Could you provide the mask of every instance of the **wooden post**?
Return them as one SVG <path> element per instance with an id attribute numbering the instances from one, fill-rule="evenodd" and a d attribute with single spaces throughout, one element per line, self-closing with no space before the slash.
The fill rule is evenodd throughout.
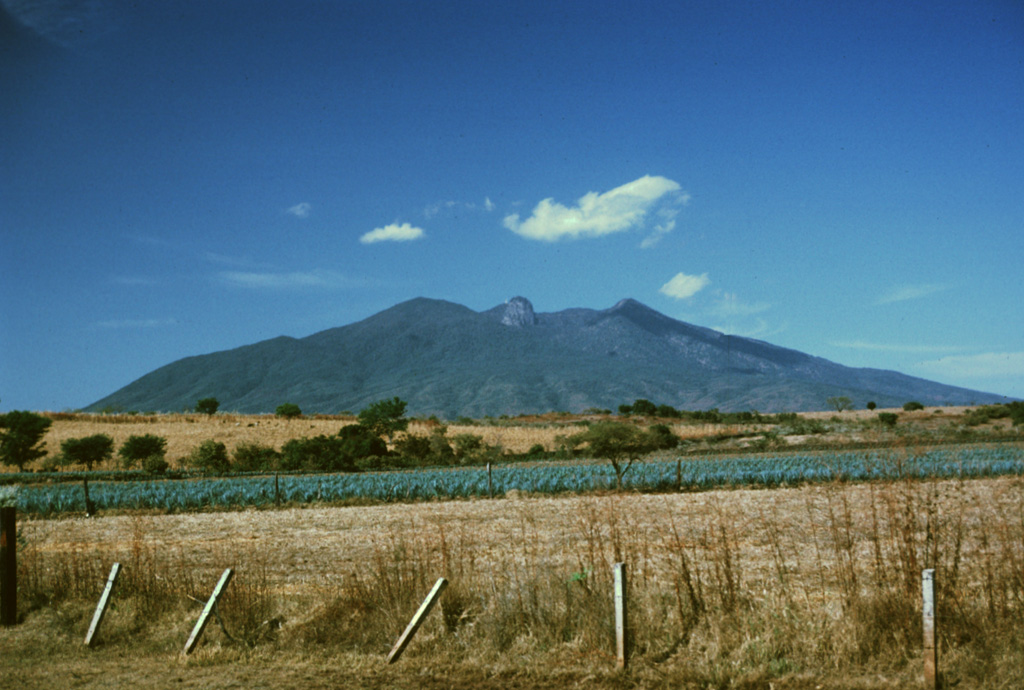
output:
<path id="1" fill-rule="evenodd" d="M 395 663 L 400 657 L 425 618 L 432 608 L 448 583 L 444 577 L 438 579 L 433 587 L 390 652 L 387 658 L 387 664 Z"/>
<path id="2" fill-rule="evenodd" d="M 0 507 L 0 625 L 7 626 L 14 626 L 17 622 L 17 569 L 16 548 L 17 544 L 16 529 L 16 507 Z"/>
<path id="3" fill-rule="evenodd" d="M 489 498 L 493 498 L 493 494 L 492 475 L 491 463 L 489 461 L 487 464 L 488 490 L 488 494 Z"/>
<path id="4" fill-rule="evenodd" d="M 677 458 L 676 479 L 676 490 L 681 492 L 682 484 L 681 458 Z"/>
<path id="5" fill-rule="evenodd" d="M 614 584 L 614 600 L 617 666 L 621 669 L 625 669 L 627 665 L 628 647 L 627 589 L 627 579 L 625 563 L 615 563 L 613 568 Z"/>
<path id="6" fill-rule="evenodd" d="M 86 516 L 91 517 L 95 512 L 95 507 L 89 496 L 88 477 L 84 477 L 83 480 L 84 491 L 85 507 Z"/>
<path id="7" fill-rule="evenodd" d="M 275 505 L 280 505 L 279 475 L 275 472 L 274 479 Z"/>
<path id="8" fill-rule="evenodd" d="M 224 571 L 211 596 L 207 602 L 190 636 L 187 641 L 182 655 L 188 655 L 194 650 L 222 593 L 230 581 L 233 574 L 233 570 L 229 568 Z"/>
<path id="9" fill-rule="evenodd" d="M 927 690 L 935 690 L 939 687 L 938 658 L 938 648 L 936 637 L 935 615 L 936 611 L 934 589 L 934 569 L 924 569 L 922 575 L 923 619 L 924 685 Z"/>
<path id="10" fill-rule="evenodd" d="M 110 597 L 121 569 L 120 563 L 114 563 L 99 601 L 85 639 L 85 646 L 91 647 L 104 617 L 108 606 Z"/>

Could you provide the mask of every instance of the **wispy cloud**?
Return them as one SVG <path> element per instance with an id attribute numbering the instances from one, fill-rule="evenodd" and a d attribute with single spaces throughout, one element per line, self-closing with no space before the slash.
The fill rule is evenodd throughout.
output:
<path id="1" fill-rule="evenodd" d="M 855 340 L 853 341 L 833 341 L 828 344 L 834 347 L 870 351 L 901 353 L 916 353 L 923 354 L 949 352 L 953 352 L 963 349 L 954 346 L 911 344 L 874 343 L 865 341 Z"/>
<path id="2" fill-rule="evenodd" d="M 285 289 L 336 289 L 356 287 L 362 283 L 337 272 L 319 270 L 310 271 L 283 272 L 225 271 L 218 274 L 218 278 L 223 282 L 233 286 L 252 289 L 278 290 Z"/>
<path id="3" fill-rule="evenodd" d="M 659 289 L 661 293 L 675 299 L 688 299 L 707 286 L 711 282 L 707 273 L 699 275 L 689 275 L 681 272 L 676 275 Z"/>
<path id="4" fill-rule="evenodd" d="M 302 202 L 287 209 L 287 213 L 299 218 L 306 218 L 310 215 L 312 208 L 311 204 L 307 202 Z"/>
<path id="5" fill-rule="evenodd" d="M 179 322 L 172 318 L 161 318 L 157 319 L 129 319 L 107 320 L 96 322 L 94 325 L 99 328 L 108 329 L 142 329 L 157 328 L 175 325 Z"/>
<path id="6" fill-rule="evenodd" d="M 919 363 L 915 368 L 938 376 L 957 378 L 996 378 L 1014 376 L 1024 376 L 1024 350 L 1015 352 L 1000 352 L 983 353 L 972 355 L 955 355 Z"/>
<path id="7" fill-rule="evenodd" d="M 157 280 L 153 278 L 144 276 L 115 276 L 110 280 L 120 285 L 136 287 L 149 286 L 154 286 L 159 284 Z"/>
<path id="8" fill-rule="evenodd" d="M 916 284 L 914 285 L 903 285 L 894 287 L 891 291 L 877 300 L 876 304 L 886 304 L 922 298 L 947 289 L 951 286 L 940 284 Z"/>
<path id="9" fill-rule="evenodd" d="M 579 199 L 575 207 L 567 207 L 548 198 L 538 203 L 530 217 L 522 222 L 518 213 L 505 216 L 503 226 L 528 239 L 552 242 L 564 239 L 577 239 L 587 237 L 597 237 L 641 227 L 648 213 L 659 204 L 667 204 L 661 222 L 652 237 L 659 238 L 674 227 L 674 212 L 690 198 L 682 192 L 679 183 L 660 176 L 645 176 L 604 193 L 590 192 Z M 648 247 L 658 240 L 653 238 Z"/>
<path id="10" fill-rule="evenodd" d="M 765 302 L 746 302 L 740 299 L 736 293 L 722 292 L 717 295 L 715 300 L 707 311 L 720 318 L 728 318 L 749 316 L 767 311 L 771 305 Z"/>
<path id="11" fill-rule="evenodd" d="M 489 197 L 485 197 L 484 201 L 481 203 L 450 200 L 436 202 L 429 205 L 423 211 L 425 218 L 430 219 L 445 211 L 455 213 L 462 211 L 481 211 L 492 212 L 496 207 Z"/>
<path id="12" fill-rule="evenodd" d="M 360 237 L 360 242 L 364 244 L 369 244 L 387 241 L 401 242 L 419 239 L 425 235 L 424 231 L 421 228 L 413 226 L 408 223 L 400 224 L 391 224 L 383 227 L 377 228 L 370 232 L 366 233 Z"/>

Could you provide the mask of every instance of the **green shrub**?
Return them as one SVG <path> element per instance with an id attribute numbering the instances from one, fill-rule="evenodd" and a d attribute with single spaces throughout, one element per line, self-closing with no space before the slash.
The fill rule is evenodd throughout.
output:
<path id="1" fill-rule="evenodd" d="M 298 405 L 291 403 L 283 403 L 276 408 L 275 413 L 276 416 L 288 419 L 297 418 L 302 416 L 302 412 Z"/>
<path id="2" fill-rule="evenodd" d="M 149 474 L 164 474 L 170 466 L 163 455 L 153 455 L 147 457 L 142 460 L 142 470 Z"/>
<path id="3" fill-rule="evenodd" d="M 873 401 L 869 401 L 866 405 L 866 409 L 870 410 L 871 411 L 875 410 L 877 408 L 877 404 Z"/>
<path id="4" fill-rule="evenodd" d="M 897 424 L 898 416 L 896 413 L 887 412 L 883 412 L 878 414 L 878 418 L 880 423 L 885 426 L 893 427 Z"/>
<path id="5" fill-rule="evenodd" d="M 272 447 L 253 442 L 247 442 L 238 444 L 233 453 L 233 463 L 235 471 L 253 472 L 268 471 L 277 467 L 281 454 Z"/>
<path id="6" fill-rule="evenodd" d="M 219 401 L 213 397 L 209 397 L 198 400 L 195 407 L 195 411 L 198 413 L 212 415 L 216 413 L 219 407 Z"/>
<path id="7" fill-rule="evenodd" d="M 209 473 L 225 473 L 231 468 L 225 444 L 212 440 L 206 440 L 186 457 L 185 461 L 188 466 Z"/>
<path id="8" fill-rule="evenodd" d="M 131 469 L 136 463 L 152 457 L 165 458 L 167 442 L 165 438 L 151 434 L 132 435 L 124 442 L 118 452 L 123 469 Z"/>
<path id="9" fill-rule="evenodd" d="M 649 443 L 652 450 L 669 449 L 676 448 L 679 444 L 679 439 L 666 424 L 657 424 L 650 427 L 647 432 Z"/>
<path id="10" fill-rule="evenodd" d="M 921 403 L 916 401 L 909 401 L 903 404 L 903 411 L 912 411 L 923 410 L 925 406 Z"/>

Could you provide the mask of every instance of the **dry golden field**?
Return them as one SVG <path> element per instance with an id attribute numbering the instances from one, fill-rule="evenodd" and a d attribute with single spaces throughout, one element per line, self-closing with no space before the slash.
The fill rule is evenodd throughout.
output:
<path id="1" fill-rule="evenodd" d="M 716 687 L 763 688 L 920 688 L 920 574 L 923 567 L 936 567 L 942 599 L 942 667 L 952 688 L 1024 688 L 1024 633 L 1018 623 L 1024 607 L 1024 482 L 1019 478 L 965 481 L 908 482 L 654 495 L 618 494 L 561 498 L 508 497 L 503 499 L 358 507 L 313 508 L 23 521 L 21 563 L 23 624 L 0 632 L 0 679 L 10 688 L 81 687 L 367 688 Z M 610 569 L 619 560 L 629 566 L 634 645 L 630 671 L 617 672 L 612 651 Z M 226 566 L 238 572 L 221 607 L 224 625 L 210 624 L 200 649 L 186 660 L 179 655 L 202 600 Z M 384 657 L 422 597 L 439 575 L 452 583 L 399 664 L 386 667 Z M 126 565 L 117 606 L 108 616 L 99 649 L 87 650 L 81 645 L 93 604 L 112 562 Z"/>

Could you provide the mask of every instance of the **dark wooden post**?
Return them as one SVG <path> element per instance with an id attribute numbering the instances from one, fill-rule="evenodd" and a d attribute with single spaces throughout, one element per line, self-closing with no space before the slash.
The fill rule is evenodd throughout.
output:
<path id="1" fill-rule="evenodd" d="M 17 625 L 17 571 L 16 548 L 17 543 L 16 530 L 16 509 L 12 507 L 0 507 L 0 625 L 7 626 Z"/>
<path id="2" fill-rule="evenodd" d="M 488 490 L 488 494 L 489 498 L 493 498 L 493 494 L 492 475 L 491 463 L 489 461 L 487 464 Z"/>
<path id="3" fill-rule="evenodd" d="M 275 472 L 274 480 L 275 505 L 280 505 L 279 475 Z"/>

